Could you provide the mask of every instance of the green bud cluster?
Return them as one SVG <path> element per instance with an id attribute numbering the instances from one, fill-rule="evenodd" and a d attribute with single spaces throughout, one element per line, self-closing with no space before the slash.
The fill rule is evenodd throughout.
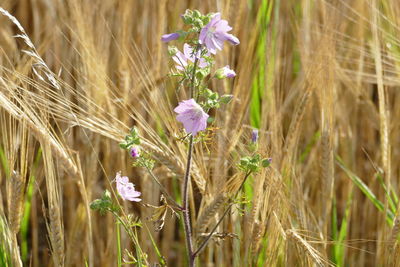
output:
<path id="1" fill-rule="evenodd" d="M 233 95 L 225 94 L 221 96 L 216 92 L 214 92 L 211 90 L 207 88 L 203 90 L 202 95 L 205 99 L 201 104 L 204 108 L 208 109 L 213 108 L 219 108 L 220 106 L 220 104 L 226 104 L 230 103 L 233 97 Z"/>
<path id="2" fill-rule="evenodd" d="M 271 163 L 271 159 L 267 158 L 262 159 L 260 154 L 256 154 L 252 156 L 247 156 L 240 159 L 238 166 L 239 169 L 247 173 L 248 172 L 258 172 L 263 168 L 269 167 Z"/>
<path id="3" fill-rule="evenodd" d="M 115 212 L 119 211 L 119 206 L 114 205 L 112 201 L 111 194 L 108 190 L 105 190 L 103 193 L 102 197 L 100 199 L 96 199 L 92 202 L 90 204 L 90 208 L 93 210 L 97 210 L 99 211 L 101 215 L 103 215 L 108 211 Z"/>
<path id="4" fill-rule="evenodd" d="M 127 150 L 131 148 L 132 146 L 136 145 L 140 145 L 140 140 L 137 128 L 135 127 L 133 127 L 130 132 L 130 134 L 125 137 L 124 141 L 119 144 L 119 146 L 123 149 Z"/>

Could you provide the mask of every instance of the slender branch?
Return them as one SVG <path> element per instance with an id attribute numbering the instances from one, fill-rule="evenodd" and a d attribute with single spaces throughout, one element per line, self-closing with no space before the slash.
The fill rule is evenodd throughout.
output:
<path id="1" fill-rule="evenodd" d="M 217 223 L 206 238 L 205 239 L 200 245 L 197 250 L 193 253 L 193 257 L 195 258 L 205 247 L 223 220 L 226 215 L 227 215 L 234 203 L 233 202 L 229 204 L 229 205 Z M 245 176 L 240 186 L 236 192 L 234 196 L 235 199 L 241 190 L 244 185 L 245 182 L 252 172 L 250 170 Z"/>
<path id="2" fill-rule="evenodd" d="M 193 247 L 192 234 L 190 218 L 189 205 L 188 199 L 189 197 L 190 173 L 192 157 L 193 143 L 193 136 L 190 136 L 190 140 L 189 147 L 187 162 L 186 171 L 184 179 L 183 192 L 183 201 L 182 205 L 183 211 L 182 209 L 184 224 L 184 229 L 188 256 L 189 264 L 190 267 L 194 266 Z"/>
<path id="3" fill-rule="evenodd" d="M 166 188 L 165 188 L 154 174 L 150 168 L 146 167 L 146 168 L 150 175 L 153 179 L 158 185 L 163 194 L 165 195 L 167 199 L 171 202 L 174 207 L 180 210 L 184 209 L 172 198 L 172 197 L 168 192 Z"/>

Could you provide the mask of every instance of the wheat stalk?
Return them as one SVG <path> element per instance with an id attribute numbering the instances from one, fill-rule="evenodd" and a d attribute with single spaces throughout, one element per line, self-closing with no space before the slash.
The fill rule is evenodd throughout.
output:
<path id="1" fill-rule="evenodd" d="M 20 226 L 20 222 L 22 217 L 24 200 L 24 182 L 21 175 L 17 172 L 13 170 L 11 177 L 11 190 L 10 199 L 11 201 L 9 213 L 9 220 L 10 228 L 13 234 L 17 234 L 19 232 Z"/>
<path id="2" fill-rule="evenodd" d="M 195 229 L 198 234 L 204 233 L 209 225 L 212 221 L 213 218 L 217 213 L 220 209 L 222 205 L 226 202 L 227 198 L 225 194 L 221 193 L 207 206 L 204 209 L 199 215 L 196 223 L 196 227 Z"/>
<path id="3" fill-rule="evenodd" d="M 297 246 L 303 249 L 303 250 L 306 254 L 317 266 L 321 266 L 321 267 L 325 266 L 324 261 L 320 255 L 320 253 L 314 248 L 305 240 L 293 229 L 288 229 L 290 230 L 286 230 L 286 235 L 290 240 L 294 241 Z M 329 266 L 333 266 L 330 263 Z"/>

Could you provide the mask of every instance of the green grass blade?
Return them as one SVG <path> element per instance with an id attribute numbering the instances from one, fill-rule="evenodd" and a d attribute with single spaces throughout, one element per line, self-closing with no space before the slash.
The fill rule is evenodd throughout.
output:
<path id="1" fill-rule="evenodd" d="M 117 266 L 120 267 L 122 266 L 122 255 L 121 246 L 120 229 L 120 223 L 118 222 L 116 222 L 116 227 L 117 243 Z"/>
<path id="2" fill-rule="evenodd" d="M 303 163 L 311 151 L 312 149 L 320 138 L 321 134 L 320 131 L 316 131 L 311 140 L 306 146 L 304 150 L 301 154 L 299 158 L 299 162 L 302 163 Z"/>
<path id="3" fill-rule="evenodd" d="M 364 194 L 374 205 L 379 211 L 383 212 L 385 208 L 384 209 L 384 205 L 380 200 L 379 201 L 375 195 L 365 183 L 356 175 L 347 168 L 339 156 L 336 156 L 336 161 L 337 163 L 353 182 Z M 386 212 L 386 221 L 391 225 L 393 225 L 394 215 L 393 213 L 389 208 Z"/>
<path id="4" fill-rule="evenodd" d="M 3 167 L 3 169 L 7 177 L 9 177 L 10 173 L 9 168 L 6 157 L 4 153 L 4 151 L 2 147 L 0 147 L 0 162 Z"/>
<path id="5" fill-rule="evenodd" d="M 160 251 L 152 236 L 152 235 L 148 228 L 146 224 L 144 224 L 149 236 L 152 243 L 154 249 L 156 253 L 159 260 L 159 264 L 162 266 L 166 266 L 166 264 L 165 260 Z"/>

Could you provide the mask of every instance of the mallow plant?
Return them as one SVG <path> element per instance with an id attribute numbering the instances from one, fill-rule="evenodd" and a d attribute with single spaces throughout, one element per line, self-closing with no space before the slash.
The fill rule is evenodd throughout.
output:
<path id="1" fill-rule="evenodd" d="M 184 134 L 181 140 L 187 144 L 187 154 L 186 167 L 181 188 L 182 203 L 173 197 L 154 174 L 152 170 L 156 164 L 161 164 L 153 159 L 151 154 L 141 149 L 141 142 L 138 129 L 134 127 L 119 146 L 131 155 L 134 166 L 141 167 L 145 169 L 159 186 L 163 196 L 164 207 L 171 210 L 174 214 L 180 214 L 185 236 L 188 265 L 195 266 L 196 259 L 206 246 L 215 233 L 220 224 L 236 202 L 236 199 L 248 177 L 253 173 L 259 172 L 261 168 L 270 166 L 271 159 L 262 157 L 257 151 L 258 131 L 254 129 L 248 150 L 253 154 L 243 156 L 237 164 L 237 168 L 244 173 L 244 177 L 237 191 L 231 196 L 224 211 L 211 231 L 196 244 L 193 235 L 194 230 L 191 224 L 189 205 L 192 161 L 194 151 L 193 147 L 195 143 L 204 142 L 203 135 L 208 125 L 210 109 L 217 109 L 222 105 L 229 104 L 234 97 L 233 95 L 220 95 L 209 88 L 209 82 L 213 79 L 233 79 L 236 75 L 235 71 L 228 65 L 215 67 L 215 57 L 219 51 L 223 50 L 225 42 L 235 46 L 240 44 L 239 39 L 230 33 L 232 29 L 227 21 L 221 18 L 221 13 L 211 13 L 203 16 L 199 11 L 187 10 L 181 17 L 185 26 L 185 30 L 179 30 L 162 36 L 160 41 L 167 43 L 176 42 L 176 45 L 168 45 L 168 53 L 174 65 L 171 71 L 171 77 L 178 78 L 180 89 L 187 90 L 188 99 L 178 99 L 178 105 L 173 109 L 176 114 L 176 119 L 183 127 Z M 101 198 L 92 202 L 91 208 L 102 212 L 111 212 L 127 231 L 136 246 L 139 241 L 130 229 L 132 220 L 124 219 L 125 213 L 119 205 L 113 203 L 110 192 L 106 191 Z M 134 184 L 130 182 L 129 178 L 118 172 L 115 178 L 115 182 L 118 195 L 123 201 L 141 202 L 141 193 L 135 190 Z M 145 263 L 146 257 L 136 251 L 137 258 L 133 259 L 136 263 L 140 260 Z M 140 224 L 134 224 L 135 228 Z"/>

